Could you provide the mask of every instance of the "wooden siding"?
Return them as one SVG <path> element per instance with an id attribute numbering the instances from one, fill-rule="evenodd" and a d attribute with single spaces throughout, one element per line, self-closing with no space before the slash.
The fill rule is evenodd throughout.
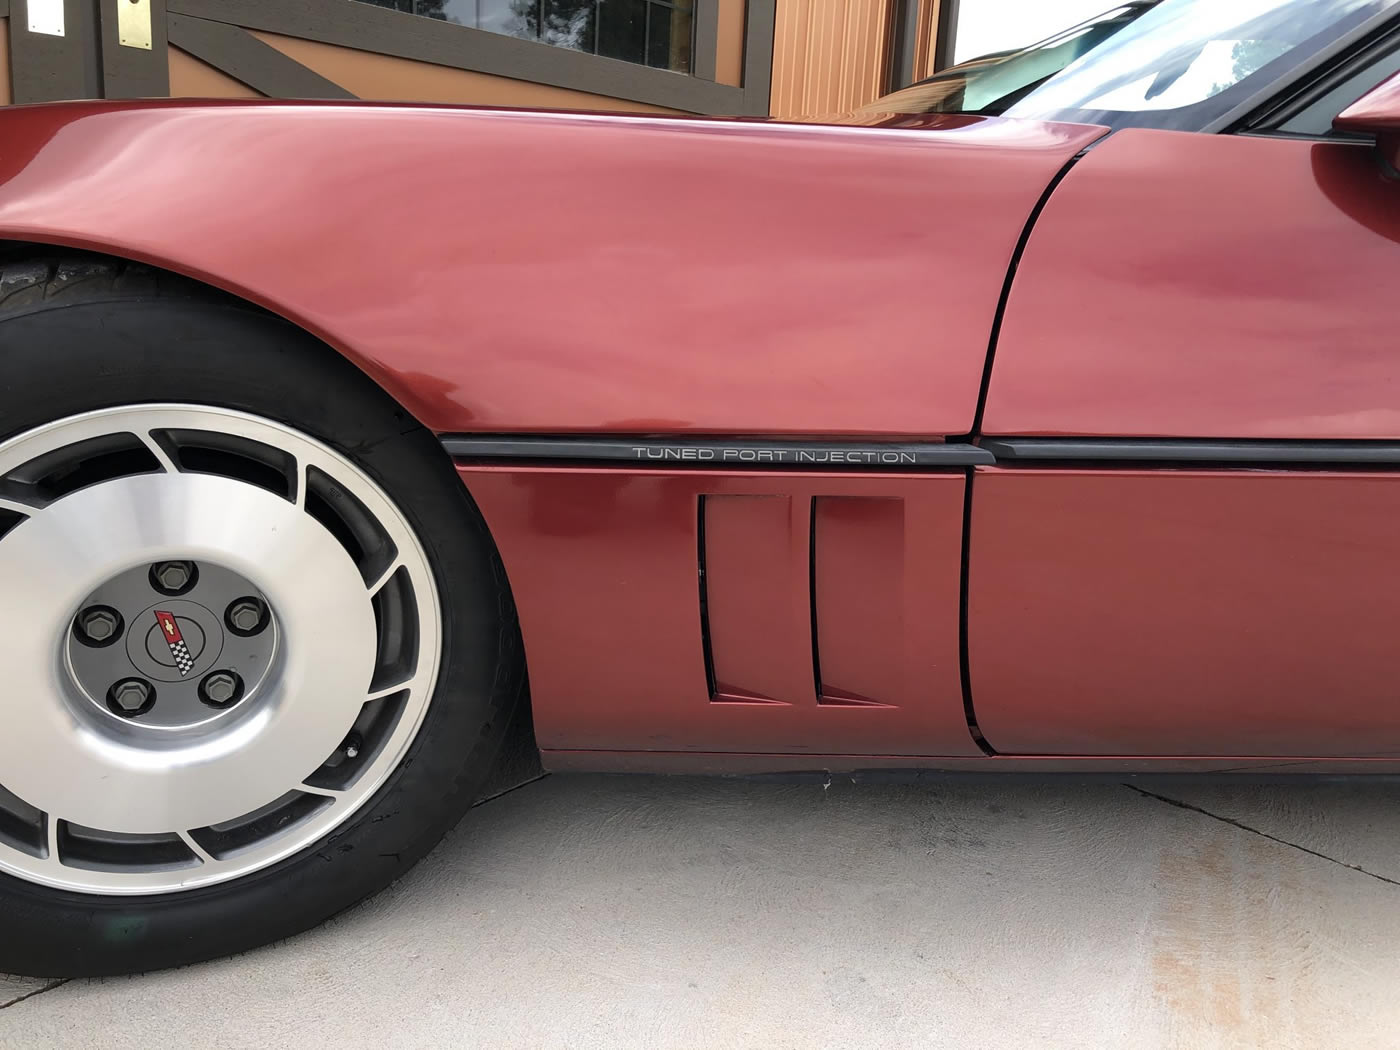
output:
<path id="1" fill-rule="evenodd" d="M 892 21 L 891 0 L 779 0 L 775 28 L 771 112 L 776 116 L 805 116 L 844 112 L 869 102 L 884 92 L 887 83 Z"/>

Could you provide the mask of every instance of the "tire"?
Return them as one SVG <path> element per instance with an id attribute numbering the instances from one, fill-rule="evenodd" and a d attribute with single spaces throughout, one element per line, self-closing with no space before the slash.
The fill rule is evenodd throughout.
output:
<path id="1" fill-rule="evenodd" d="M 77 256 L 6 263 L 0 270 L 0 567 L 8 596 L 0 610 L 0 655 L 20 677 L 51 674 L 54 698 L 127 748 L 153 748 L 167 739 L 217 755 L 199 776 L 266 792 L 275 789 L 274 762 L 237 767 L 242 739 L 279 740 L 268 726 L 293 725 L 312 743 L 354 725 L 325 762 L 309 753 L 306 780 L 262 812 L 184 829 L 177 820 L 219 817 L 217 793 L 176 787 L 184 771 L 134 773 L 124 809 L 70 784 L 86 776 L 82 760 L 0 750 L 0 971 L 35 976 L 101 976 L 166 968 L 239 952 L 306 930 L 388 885 L 431 849 L 478 797 L 524 684 L 522 647 L 505 576 L 486 527 L 435 438 L 349 363 L 290 323 L 171 275 L 104 258 Z M 185 569 L 156 578 L 160 566 L 203 565 L 200 588 L 229 574 L 263 594 L 237 615 L 250 632 L 265 615 L 259 650 L 235 630 L 231 603 L 220 627 L 206 624 L 199 590 L 189 591 L 176 627 L 203 640 L 165 651 L 137 621 L 137 606 L 178 600 L 138 595 L 148 576 L 118 560 L 122 524 L 104 523 L 102 560 L 123 572 L 81 584 L 96 594 L 133 595 L 122 617 L 125 645 L 96 646 L 112 624 L 72 607 L 73 582 L 40 578 L 46 521 L 66 520 L 125 486 L 131 492 L 191 501 L 182 513 L 212 522 L 217 493 L 232 492 L 235 506 L 257 507 L 228 528 L 231 560 L 159 562 L 150 570 L 150 588 L 190 579 Z M 100 686 L 122 660 L 159 660 L 154 672 L 171 678 L 214 652 L 213 634 L 223 640 L 214 660 L 243 660 L 236 690 L 210 672 L 191 701 L 191 680 L 148 682 L 154 708 L 146 715 Z M 54 589 L 69 595 L 59 644 L 62 668 L 42 671 L 22 627 L 6 641 L 3 627 L 31 597 L 42 608 Z M 317 578 L 272 570 L 292 557 L 275 551 L 260 569 L 247 550 L 274 542 L 256 514 L 294 516 L 298 490 L 307 507 L 291 532 L 335 570 Z M 62 445 L 61 456 L 90 456 L 60 470 L 5 463 L 86 428 L 137 433 L 141 446 L 96 454 L 80 442 Z M 327 616 L 323 589 L 353 585 L 339 559 L 363 576 L 368 619 L 356 596 L 353 614 Z M 367 563 L 380 555 L 403 563 L 372 599 Z M 112 814 L 120 830 L 63 816 L 65 805 L 78 814 Z M 361 510 L 389 544 L 357 536 Z M 367 699 L 401 674 L 408 685 L 389 699 Z M 57 799 L 52 808 L 12 787 L 18 781 Z M 287 494 L 258 470 L 264 460 L 287 481 Z M 140 456 L 155 457 L 156 471 L 127 474 Z M 36 765 L 64 763 L 62 784 Z M 310 842 L 297 841 L 332 818 L 339 820 Z M 291 745 L 267 743 L 267 755 L 293 754 Z M 344 629 L 337 661 L 324 659 Z M 358 733 L 382 735 L 375 752 Z"/>

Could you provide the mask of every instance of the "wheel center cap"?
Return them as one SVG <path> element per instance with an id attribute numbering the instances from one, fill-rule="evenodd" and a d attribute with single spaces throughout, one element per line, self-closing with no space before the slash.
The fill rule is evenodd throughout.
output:
<path id="1" fill-rule="evenodd" d="M 193 730 L 223 720 L 240 718 L 257 705 L 263 684 L 273 670 L 280 630 L 266 600 L 246 577 L 211 562 L 181 562 L 129 569 L 108 580 L 89 595 L 68 631 L 65 654 L 74 684 L 101 713 L 100 724 L 112 727 L 114 719 L 129 726 L 158 730 Z M 184 566 L 177 581 L 180 593 L 170 593 L 162 576 L 173 566 Z"/>
<path id="2" fill-rule="evenodd" d="M 159 682 L 179 682 L 200 677 L 213 667 L 222 652 L 224 632 L 217 617 L 204 606 L 191 601 L 167 600 L 149 607 L 137 616 L 127 637 L 127 653 L 138 674 Z"/>

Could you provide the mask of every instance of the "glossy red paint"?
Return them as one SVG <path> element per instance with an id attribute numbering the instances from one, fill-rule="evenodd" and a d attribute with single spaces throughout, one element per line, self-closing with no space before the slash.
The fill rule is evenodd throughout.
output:
<path id="1" fill-rule="evenodd" d="M 813 544 L 817 555 L 813 560 L 811 581 L 817 643 L 820 659 L 821 703 L 871 704 L 900 693 L 903 668 L 899 648 L 904 636 L 904 610 L 898 598 L 903 593 L 904 553 L 909 544 L 926 542 L 923 536 L 906 534 L 906 509 L 899 498 L 816 497 L 812 507 Z"/>
<path id="2" fill-rule="evenodd" d="M 703 560 L 707 621 L 715 699 L 721 702 L 795 703 L 814 690 L 809 591 L 811 552 L 808 542 L 811 499 L 771 494 L 713 494 L 700 497 L 699 520 L 703 522 Z"/>
<path id="3" fill-rule="evenodd" d="M 0 237 L 90 248 L 154 263 L 213 283 L 279 312 L 343 350 L 430 428 L 441 432 L 569 431 L 944 435 L 970 430 L 993 315 L 1014 245 L 1044 185 L 1074 153 L 1104 133 L 1093 127 L 933 116 L 880 128 L 376 105 L 133 102 L 21 108 L 0 112 Z"/>
<path id="4" fill-rule="evenodd" d="M 1400 758 L 1400 654 L 1395 627 L 1400 621 L 1400 532 L 1400 474 L 1240 471 L 1078 471 L 978 469 L 973 486 L 968 618 L 971 691 L 980 729 L 998 752 L 1065 755 L 1364 756 Z"/>
<path id="5" fill-rule="evenodd" d="M 860 475 L 463 466 L 459 470 L 497 539 L 515 597 L 525 641 L 536 735 L 545 749 L 978 755 L 965 721 L 959 671 L 958 622 L 963 481 L 962 474 Z M 840 608 L 881 607 L 882 635 L 861 660 L 838 645 L 842 689 L 860 691 L 875 705 L 819 701 L 815 682 L 809 566 L 813 499 L 842 501 L 838 523 L 818 524 L 816 551 L 818 633 L 823 611 L 841 625 Z M 764 702 L 717 702 L 707 687 L 700 601 L 700 500 L 707 502 L 706 562 L 726 577 L 709 581 L 709 614 L 715 669 L 739 680 L 716 683 Z M 736 529 L 754 524 L 755 553 L 744 554 Z M 828 557 L 853 561 L 870 572 L 825 567 Z M 901 529 L 894 529 L 889 504 L 900 505 Z"/>
<path id="6" fill-rule="evenodd" d="M 1128 129 L 1090 149 L 1056 189 L 1036 224 L 1016 273 L 996 349 L 983 430 L 988 434 L 1346 439 L 1400 438 L 1400 361 L 1395 352 L 1394 275 L 1400 271 L 1400 183 L 1387 179 L 1367 145 Z"/>

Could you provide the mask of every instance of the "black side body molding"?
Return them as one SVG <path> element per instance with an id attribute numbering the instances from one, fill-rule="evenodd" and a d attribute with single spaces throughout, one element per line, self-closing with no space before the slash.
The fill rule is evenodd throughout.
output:
<path id="1" fill-rule="evenodd" d="M 1156 439 L 1048 438 L 984 438 L 980 446 L 993 454 L 999 463 L 1032 461 L 1161 462 L 1176 464 L 1205 463 L 1279 465 L 1377 465 L 1400 464 L 1400 443 L 1360 441 L 1300 441 Z"/>
<path id="2" fill-rule="evenodd" d="M 1328 467 L 1400 466 L 1400 442 L 1341 440 L 1328 441 L 1098 438 L 989 437 L 975 444 L 960 442 L 893 442 L 687 438 L 683 439 L 448 435 L 441 435 L 441 444 L 452 458 L 466 462 L 515 461 L 565 461 L 579 465 L 628 463 L 640 466 L 695 467 L 807 468 L 849 470 L 909 470 L 1004 465 L 1032 466 L 1071 463 L 1111 465 L 1133 463 L 1188 467 L 1194 464 L 1251 464 L 1261 467 L 1322 469 Z"/>
<path id="3" fill-rule="evenodd" d="M 971 444 L 934 442 L 808 441 L 697 438 L 685 439 L 443 435 L 439 438 L 448 455 L 461 460 L 559 460 L 675 467 L 802 467 L 826 469 L 911 469 L 995 464 L 994 454 Z"/>

